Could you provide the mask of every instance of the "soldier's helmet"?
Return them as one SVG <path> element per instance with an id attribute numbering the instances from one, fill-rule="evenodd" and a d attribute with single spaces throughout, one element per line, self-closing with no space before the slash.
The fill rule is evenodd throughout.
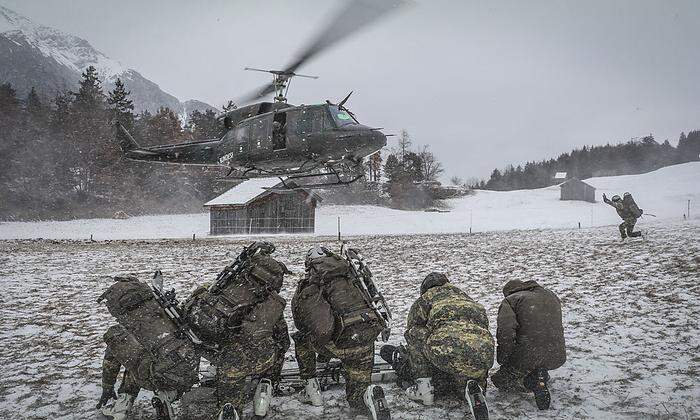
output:
<path id="1" fill-rule="evenodd" d="M 618 195 L 614 195 L 611 200 L 614 202 L 621 201 L 621 197 Z"/>
<path id="2" fill-rule="evenodd" d="M 449 282 L 449 279 L 444 274 L 436 272 L 432 272 L 426 276 L 421 285 L 420 292 L 421 290 L 421 295 L 425 294 L 428 290 L 434 287 L 441 286 Z"/>
<path id="3" fill-rule="evenodd" d="M 305 262 L 305 266 L 308 268 L 313 260 L 327 256 L 332 254 L 328 249 L 322 246 L 315 246 L 307 251 Z"/>
<path id="4" fill-rule="evenodd" d="M 623 197 L 627 197 L 632 195 L 629 193 L 629 192 L 625 192 L 623 195 Z"/>

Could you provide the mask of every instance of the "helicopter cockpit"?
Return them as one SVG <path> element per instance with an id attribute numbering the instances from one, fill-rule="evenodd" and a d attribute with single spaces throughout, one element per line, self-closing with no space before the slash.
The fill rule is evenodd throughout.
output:
<path id="1" fill-rule="evenodd" d="M 337 105 L 328 105 L 328 109 L 335 123 L 339 128 L 344 126 L 351 125 L 355 125 L 359 124 L 357 120 L 350 113 L 344 109 L 339 108 Z"/>

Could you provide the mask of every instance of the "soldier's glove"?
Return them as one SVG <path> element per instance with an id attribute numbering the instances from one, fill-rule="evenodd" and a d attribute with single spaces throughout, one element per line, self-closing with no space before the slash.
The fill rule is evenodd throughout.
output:
<path id="1" fill-rule="evenodd" d="M 643 215 L 643 209 L 639 209 L 641 215 L 642 213 Z"/>
<path id="2" fill-rule="evenodd" d="M 604 200 L 607 199 L 606 195 L 604 192 L 602 196 Z"/>
<path id="3" fill-rule="evenodd" d="M 99 401 L 96 407 L 96 408 L 100 408 L 108 403 L 110 399 L 117 399 L 117 395 L 113 388 L 103 388 L 103 390 Z"/>

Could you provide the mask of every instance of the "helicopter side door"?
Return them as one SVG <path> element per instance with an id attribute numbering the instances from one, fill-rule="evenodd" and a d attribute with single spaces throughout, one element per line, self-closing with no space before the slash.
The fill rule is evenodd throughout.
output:
<path id="1" fill-rule="evenodd" d="M 272 114 L 268 114 L 254 119 L 250 121 L 250 135 L 248 144 L 249 146 L 249 154 L 250 160 L 254 162 L 256 161 L 265 160 L 270 157 L 270 153 L 272 150 Z"/>
<path id="2" fill-rule="evenodd" d="M 246 162 L 249 158 L 249 151 L 250 149 L 249 145 L 251 132 L 251 124 L 248 122 L 244 122 L 235 127 L 233 138 L 234 146 L 234 152 L 240 161 Z"/>
<path id="3" fill-rule="evenodd" d="M 323 130 L 329 128 L 330 122 L 326 120 L 327 114 L 326 109 L 322 106 L 301 106 L 298 108 L 288 112 L 288 127 L 287 134 L 293 133 L 293 139 L 298 144 L 297 149 L 305 152 L 310 151 L 316 153 L 320 153 L 324 149 L 323 140 L 324 135 Z"/>

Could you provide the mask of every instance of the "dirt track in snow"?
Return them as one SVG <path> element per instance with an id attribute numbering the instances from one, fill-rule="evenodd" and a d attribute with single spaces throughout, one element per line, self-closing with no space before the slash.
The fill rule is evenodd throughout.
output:
<path id="1" fill-rule="evenodd" d="M 552 373 L 552 410 L 538 413 L 530 396 L 502 394 L 490 386 L 487 395 L 493 418 L 700 418 L 700 342 L 698 327 L 700 320 L 700 221 L 648 225 L 650 239 L 619 245 L 615 227 L 574 230 L 517 231 L 470 235 L 425 235 L 352 238 L 352 245 L 362 250 L 371 264 L 379 285 L 392 306 L 396 322 L 391 341 L 400 341 L 407 311 L 418 294 L 419 281 L 430 271 L 445 271 L 451 279 L 487 308 L 493 334 L 502 285 L 510 279 L 533 279 L 554 290 L 563 301 L 568 352 L 568 364 Z M 225 240 L 80 242 L 74 241 L 0 241 L 0 418 L 95 418 L 94 404 L 99 395 L 102 333 L 113 322 L 106 310 L 95 301 L 115 275 L 130 272 L 145 278 L 156 268 L 163 270 L 167 287 L 175 287 L 182 298 L 199 283 L 211 279 L 248 241 Z M 388 399 L 395 419 L 463 418 L 466 407 L 455 401 L 441 401 L 428 410 L 406 399 L 395 385 L 386 385 Z M 314 410 L 288 397 L 274 399 L 272 418 L 339 418 L 347 415 L 341 388 L 326 392 L 327 406 Z M 310 245 L 325 241 L 310 237 L 273 239 L 278 246 L 277 256 L 296 274 L 287 279 L 283 295 L 289 299 L 303 268 L 302 256 Z M 153 418 L 144 391 L 135 411 L 136 418 Z M 330 237 L 325 245 L 336 248 Z"/>

